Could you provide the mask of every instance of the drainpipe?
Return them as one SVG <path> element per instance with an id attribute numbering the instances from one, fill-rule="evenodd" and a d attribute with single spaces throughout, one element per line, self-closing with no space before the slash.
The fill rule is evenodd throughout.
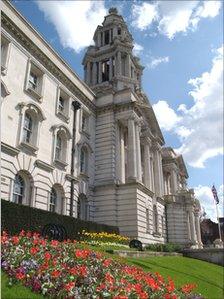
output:
<path id="1" fill-rule="evenodd" d="M 73 206 L 74 188 L 74 166 L 75 148 L 76 130 L 76 119 L 77 109 L 78 111 L 81 107 L 81 105 L 78 101 L 74 101 L 73 100 L 72 105 L 74 109 L 73 121 L 72 138 L 72 142 L 71 159 L 71 181 L 70 198 L 70 215 L 72 218 L 73 214 Z"/>

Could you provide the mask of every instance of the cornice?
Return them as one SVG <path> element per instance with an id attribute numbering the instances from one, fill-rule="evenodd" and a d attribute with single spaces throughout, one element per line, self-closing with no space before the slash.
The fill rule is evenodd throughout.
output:
<path id="1" fill-rule="evenodd" d="M 23 47 L 36 59 L 51 73 L 60 81 L 79 99 L 90 109 L 94 111 L 95 111 L 95 104 L 90 101 L 81 91 L 75 84 L 71 82 L 61 70 L 42 52 L 12 21 L 7 17 L 3 11 L 2 12 L 1 17 L 1 21 L 2 27 L 8 31 L 22 47 Z"/>

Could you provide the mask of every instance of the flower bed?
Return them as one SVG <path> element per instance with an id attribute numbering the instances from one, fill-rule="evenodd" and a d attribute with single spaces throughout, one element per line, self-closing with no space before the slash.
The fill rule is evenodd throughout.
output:
<path id="1" fill-rule="evenodd" d="M 86 249 L 82 249 L 78 248 L 77 242 L 68 240 L 63 242 L 51 241 L 42 238 L 37 234 L 25 233 L 23 230 L 19 235 L 10 237 L 4 232 L 1 239 L 2 247 L 2 268 L 9 275 L 12 284 L 19 281 L 27 287 L 31 288 L 33 292 L 41 293 L 51 298 L 112 298 L 116 299 L 137 298 L 163 298 L 167 299 L 188 298 L 203 298 L 191 293 L 196 285 L 186 285 L 176 290 L 174 283 L 170 278 L 166 281 L 160 274 L 156 274 L 146 273 L 139 268 L 133 266 L 129 266 L 118 261 L 113 260 L 102 254 Z"/>
<path id="2" fill-rule="evenodd" d="M 128 237 L 120 235 L 114 233 L 100 232 L 101 233 L 93 232 L 87 232 L 84 229 L 80 235 L 80 239 L 92 245 L 99 245 L 103 243 L 108 243 L 106 244 L 112 243 L 118 245 L 116 244 L 128 245 L 130 240 Z"/>

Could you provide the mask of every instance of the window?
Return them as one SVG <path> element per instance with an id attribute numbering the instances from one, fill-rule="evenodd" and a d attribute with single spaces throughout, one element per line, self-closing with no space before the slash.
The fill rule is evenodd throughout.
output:
<path id="1" fill-rule="evenodd" d="M 109 44 L 109 39 L 110 33 L 109 35 L 109 30 L 106 30 L 104 34 L 104 37 L 105 45 Z"/>
<path id="2" fill-rule="evenodd" d="M 39 133 L 42 121 L 46 119 L 43 113 L 39 107 L 35 104 L 30 102 L 26 103 L 22 102 L 17 105 L 20 109 L 20 119 L 19 134 L 18 146 L 23 149 L 24 149 L 30 153 L 30 154 L 34 154 L 38 149 L 39 137 Z"/>
<path id="3" fill-rule="evenodd" d="M 119 26 L 117 31 L 118 35 L 121 35 L 121 28 Z"/>
<path id="4" fill-rule="evenodd" d="M 69 130 L 66 126 L 62 125 L 56 125 L 52 127 L 54 141 L 53 148 L 53 154 L 52 152 L 53 159 L 52 157 L 54 165 L 61 169 L 63 169 L 68 165 L 67 160 L 68 143 L 71 138 L 71 134 Z"/>
<path id="5" fill-rule="evenodd" d="M 103 46 L 103 32 L 101 32 L 101 46 Z"/>
<path id="6" fill-rule="evenodd" d="M 55 159 L 60 160 L 61 160 L 62 148 L 62 139 L 58 133 L 57 136 L 56 144 L 55 155 Z"/>
<path id="7" fill-rule="evenodd" d="M 23 178 L 19 175 L 16 175 L 15 178 L 13 193 L 13 202 L 20 204 L 24 203 L 23 202 L 24 197 L 25 185 Z"/>
<path id="8" fill-rule="evenodd" d="M 31 61 L 30 63 L 29 61 L 28 72 L 26 87 L 26 91 L 27 91 L 36 99 L 40 101 L 41 97 L 42 99 L 43 83 L 43 78 L 44 74 L 42 70 L 38 67 Z"/>
<path id="9" fill-rule="evenodd" d="M 87 149 L 84 147 L 81 148 L 80 159 L 80 173 L 87 174 L 87 154 L 88 156 Z"/>
<path id="10" fill-rule="evenodd" d="M 121 70 L 122 76 L 126 76 L 126 55 L 122 55 L 121 58 Z"/>
<path id="11" fill-rule="evenodd" d="M 36 90 L 37 88 L 37 82 L 38 78 L 37 75 L 32 72 L 30 72 L 29 79 L 29 88 L 34 89 L 32 90 Z"/>
<path id="12" fill-rule="evenodd" d="M 6 73 L 8 62 L 9 54 L 9 50 L 10 42 L 7 38 L 2 35 L 1 38 L 1 73 L 5 75 Z"/>
<path id="13" fill-rule="evenodd" d="M 89 114 L 84 111 L 82 111 L 81 124 L 81 132 L 83 132 L 88 133 L 89 129 Z"/>
<path id="14" fill-rule="evenodd" d="M 70 101 L 70 97 L 63 89 L 59 88 L 58 89 L 58 97 L 56 113 L 58 117 L 59 117 L 63 120 L 67 122 L 69 121 L 69 113 Z"/>
<path id="15" fill-rule="evenodd" d="M 57 195 L 57 193 L 55 189 L 53 187 L 51 190 L 50 197 L 49 210 L 52 212 L 56 212 Z"/>
<path id="16" fill-rule="evenodd" d="M 103 82 L 108 81 L 109 81 L 109 71 L 110 65 L 109 60 L 107 60 L 103 62 L 102 65 L 102 80 Z"/>
<path id="17" fill-rule="evenodd" d="M 32 117 L 27 113 L 25 113 L 24 123 L 23 130 L 23 141 L 27 143 L 31 143 L 32 134 L 33 124 Z"/>

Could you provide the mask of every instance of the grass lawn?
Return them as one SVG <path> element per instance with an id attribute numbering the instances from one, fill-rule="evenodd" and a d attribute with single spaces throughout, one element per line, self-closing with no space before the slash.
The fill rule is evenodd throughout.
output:
<path id="1" fill-rule="evenodd" d="M 8 286 L 8 279 L 7 275 L 2 272 L 1 273 L 1 298 L 4 299 L 44 299 L 44 297 L 40 295 L 34 293 L 29 289 L 23 286 L 19 283 L 15 285 L 11 286 Z"/>
<path id="2" fill-rule="evenodd" d="M 169 256 L 167 257 L 161 257 L 139 258 L 129 258 L 127 259 L 129 263 L 142 267 L 145 270 L 151 272 L 158 272 L 165 277 L 170 276 L 174 281 L 177 286 L 180 286 L 187 283 L 195 283 L 199 286 L 196 290 L 197 293 L 200 293 L 204 296 L 209 299 L 224 299 L 223 278 L 223 272 L 224 268 L 220 266 L 206 262 L 194 259 L 183 257 L 175 257 Z"/>

